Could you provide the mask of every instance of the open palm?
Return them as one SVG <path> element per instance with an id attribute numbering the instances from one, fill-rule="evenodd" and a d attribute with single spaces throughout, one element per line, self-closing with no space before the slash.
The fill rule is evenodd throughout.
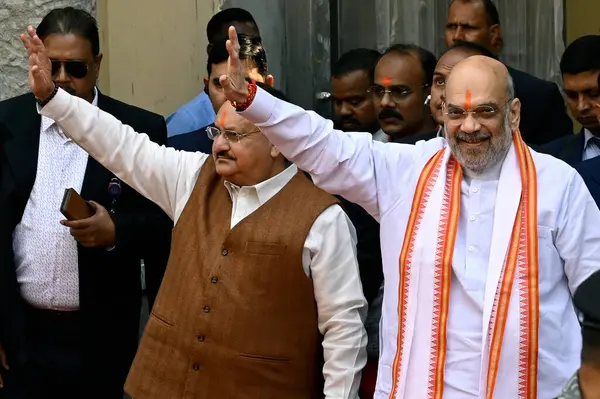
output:
<path id="1" fill-rule="evenodd" d="M 229 38 L 226 43 L 226 47 L 229 54 L 227 72 L 226 74 L 221 76 L 219 80 L 227 100 L 238 103 L 242 103 L 247 99 L 248 89 L 248 83 L 245 79 L 245 69 L 243 64 L 240 60 L 239 55 L 240 47 L 236 30 L 232 25 L 228 31 Z"/>
<path id="2" fill-rule="evenodd" d="M 45 99 L 51 94 L 54 89 L 54 84 L 52 80 L 51 63 L 46 53 L 45 47 L 42 41 L 37 35 L 35 29 L 30 25 L 27 30 L 27 35 L 23 34 L 20 37 L 28 53 L 28 70 L 29 83 L 32 91 L 36 98 L 41 99 Z"/>

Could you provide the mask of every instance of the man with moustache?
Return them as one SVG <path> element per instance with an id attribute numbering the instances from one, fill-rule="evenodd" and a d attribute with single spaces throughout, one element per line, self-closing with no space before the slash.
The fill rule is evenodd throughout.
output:
<path id="1" fill-rule="evenodd" d="M 373 135 L 375 140 L 386 142 L 396 142 L 413 143 L 420 139 L 425 139 L 435 137 L 435 124 L 432 118 L 428 104 L 428 97 L 430 92 L 433 73 L 437 60 L 432 53 L 420 47 L 409 44 L 395 44 L 385 51 L 378 62 L 375 71 L 375 84 L 370 88 L 381 129 Z"/>
<path id="2" fill-rule="evenodd" d="M 331 89 L 331 98 L 336 119 L 336 124 L 341 130 L 350 131 L 362 131 L 374 133 L 379 129 L 379 124 L 373 103 L 373 96 L 368 92 L 374 82 L 374 69 L 381 55 L 378 51 L 364 48 L 357 48 L 344 53 L 332 66 Z"/>
<path id="3" fill-rule="evenodd" d="M 146 285 L 152 302 L 162 279 L 169 253 L 170 220 L 160 209 L 117 178 L 67 137 L 54 119 L 39 116 L 34 95 L 29 93 L 0 102 L 0 123 L 7 131 L 0 157 L 5 160 L 0 181 L 1 208 L 0 235 L 0 278 L 6 278 L 0 313 L 0 345 L 6 352 L 7 371 L 0 367 L 4 382 L 0 397 L 10 399 L 24 395 L 27 399 L 50 398 L 77 398 L 122 399 L 124 382 L 137 348 L 142 297 L 140 277 L 142 259 L 146 269 Z M 38 28 L 50 58 L 50 75 L 55 85 L 85 101 L 95 113 L 99 109 L 144 132 L 158 144 L 166 144 L 167 135 L 164 117 L 118 101 L 101 93 L 96 86 L 103 59 L 96 20 L 88 12 L 70 7 L 53 9 L 42 19 Z M 60 210 L 66 188 L 74 188 L 90 205 L 95 215 L 85 219 L 66 221 Z"/>
<path id="4" fill-rule="evenodd" d="M 577 133 L 563 137 L 545 145 L 541 150 L 559 158 L 573 166 L 577 165 L 583 161 L 598 157 L 600 153 L 600 123 L 596 115 L 597 111 L 596 105 L 600 100 L 600 35 L 589 35 L 578 38 L 567 47 L 561 59 L 560 66 L 563 82 L 563 88 L 569 109 L 577 121 L 582 125 L 582 129 Z"/>
<path id="5" fill-rule="evenodd" d="M 363 325 L 367 305 L 361 289 L 355 253 L 355 238 L 351 224 L 334 197 L 318 189 L 263 136 L 258 128 L 236 113 L 235 108 L 244 105 L 227 103 L 222 106 L 209 133 L 214 140 L 212 155 L 179 151 L 150 142 L 146 136 L 56 87 L 50 78 L 51 68 L 43 43 L 29 26 L 28 37 L 20 37 L 29 53 L 30 83 L 44 114 L 51 115 L 79 145 L 145 196 L 155 201 L 174 219 L 173 246 L 164 280 L 125 386 L 127 393 L 136 398 L 157 399 L 189 397 L 200 398 L 279 398 L 300 399 L 315 397 L 355 399 L 365 358 L 366 336 Z M 281 99 L 285 97 L 268 86 L 260 85 Z M 246 82 L 246 71 L 241 68 L 241 82 Z"/>
<path id="6" fill-rule="evenodd" d="M 516 95 L 521 101 L 522 106 L 520 131 L 526 143 L 540 145 L 572 133 L 572 122 L 566 113 L 565 103 L 556 84 L 552 82 L 541 80 L 525 72 L 506 66 L 514 82 Z M 447 45 L 449 46 L 458 41 L 476 42 L 484 46 L 497 57 L 500 55 L 503 45 L 502 30 L 497 9 L 492 0 L 452 0 L 449 7 L 445 35 Z"/>
<path id="7" fill-rule="evenodd" d="M 358 204 L 380 221 L 386 286 L 382 320 L 381 352 L 376 398 L 478 398 L 555 397 L 578 367 L 581 342 L 578 319 L 573 309 L 572 295 L 583 282 L 600 269 L 600 230 L 600 213 L 579 175 L 565 163 L 527 148 L 519 133 L 520 105 L 506 67 L 490 57 L 471 56 L 455 66 L 446 82 L 445 115 L 445 136 L 413 145 L 382 144 L 363 134 L 336 131 L 330 122 L 316 114 L 281 101 L 245 83 L 236 52 L 235 29 L 230 28 L 230 67 L 221 82 L 228 99 L 239 105 L 236 110 L 248 120 L 252 120 L 286 157 L 311 174 L 318 187 L 341 195 Z"/>
<path id="8" fill-rule="evenodd" d="M 456 64 L 469 57 L 475 55 L 480 55 L 494 58 L 494 55 L 484 47 L 474 42 L 457 42 L 445 51 L 439 59 L 434 71 L 433 78 L 433 82 L 431 88 L 431 99 L 430 104 L 431 114 L 436 123 L 439 127 L 437 132 L 437 136 L 441 136 L 443 132 L 444 116 L 442 110 L 442 105 L 444 98 L 445 85 L 450 73 Z"/>

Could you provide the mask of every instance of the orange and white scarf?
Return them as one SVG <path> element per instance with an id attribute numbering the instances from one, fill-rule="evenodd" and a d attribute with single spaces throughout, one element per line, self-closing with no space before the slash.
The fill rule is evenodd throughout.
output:
<path id="1" fill-rule="evenodd" d="M 482 329 L 483 341 L 481 375 L 473 375 L 480 383 L 480 399 L 532 399 L 537 397 L 538 334 L 539 314 L 537 214 L 537 188 L 536 169 L 530 152 L 517 131 L 502 167 L 498 187 L 489 265 L 480 265 L 488 268 Z M 462 170 L 458 162 L 451 154 L 449 148 L 444 148 L 431 158 L 420 175 L 400 257 L 400 270 L 397 349 L 392 370 L 392 390 L 390 398 L 399 399 L 443 398 L 450 288 L 453 255 L 460 213 Z"/>

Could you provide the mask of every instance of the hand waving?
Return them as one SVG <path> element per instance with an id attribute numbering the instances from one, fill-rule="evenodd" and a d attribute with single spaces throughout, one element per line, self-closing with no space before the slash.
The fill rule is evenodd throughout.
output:
<path id="1" fill-rule="evenodd" d="M 248 90 L 248 83 L 245 79 L 245 70 L 243 65 L 239 58 L 239 53 L 240 47 L 236 30 L 232 25 L 228 31 L 229 39 L 226 43 L 226 47 L 229 53 L 227 74 L 221 76 L 219 80 L 227 100 L 242 103 L 247 100 Z"/>
<path id="2" fill-rule="evenodd" d="M 45 47 L 42 41 L 37 35 L 35 30 L 32 26 L 28 26 L 27 31 L 27 35 L 21 34 L 20 38 L 28 52 L 29 80 L 31 90 L 36 98 L 42 100 L 51 95 L 54 89 L 54 84 L 52 80 L 51 63 L 46 53 Z"/>

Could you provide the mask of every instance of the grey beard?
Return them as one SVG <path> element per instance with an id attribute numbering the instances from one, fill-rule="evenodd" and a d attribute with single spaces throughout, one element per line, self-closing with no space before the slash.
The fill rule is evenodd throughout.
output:
<path id="1" fill-rule="evenodd" d="M 457 132 L 454 136 L 450 136 L 445 125 L 444 127 L 445 136 L 450 149 L 462 167 L 476 174 L 480 174 L 490 168 L 494 167 L 503 161 L 512 144 L 512 133 L 510 123 L 510 113 L 507 111 L 500 136 L 491 136 L 487 150 L 484 152 L 461 148 L 457 135 L 460 136 L 461 132 Z M 490 133 L 480 132 L 468 134 L 475 142 L 475 139 L 481 140 L 490 137 Z"/>

